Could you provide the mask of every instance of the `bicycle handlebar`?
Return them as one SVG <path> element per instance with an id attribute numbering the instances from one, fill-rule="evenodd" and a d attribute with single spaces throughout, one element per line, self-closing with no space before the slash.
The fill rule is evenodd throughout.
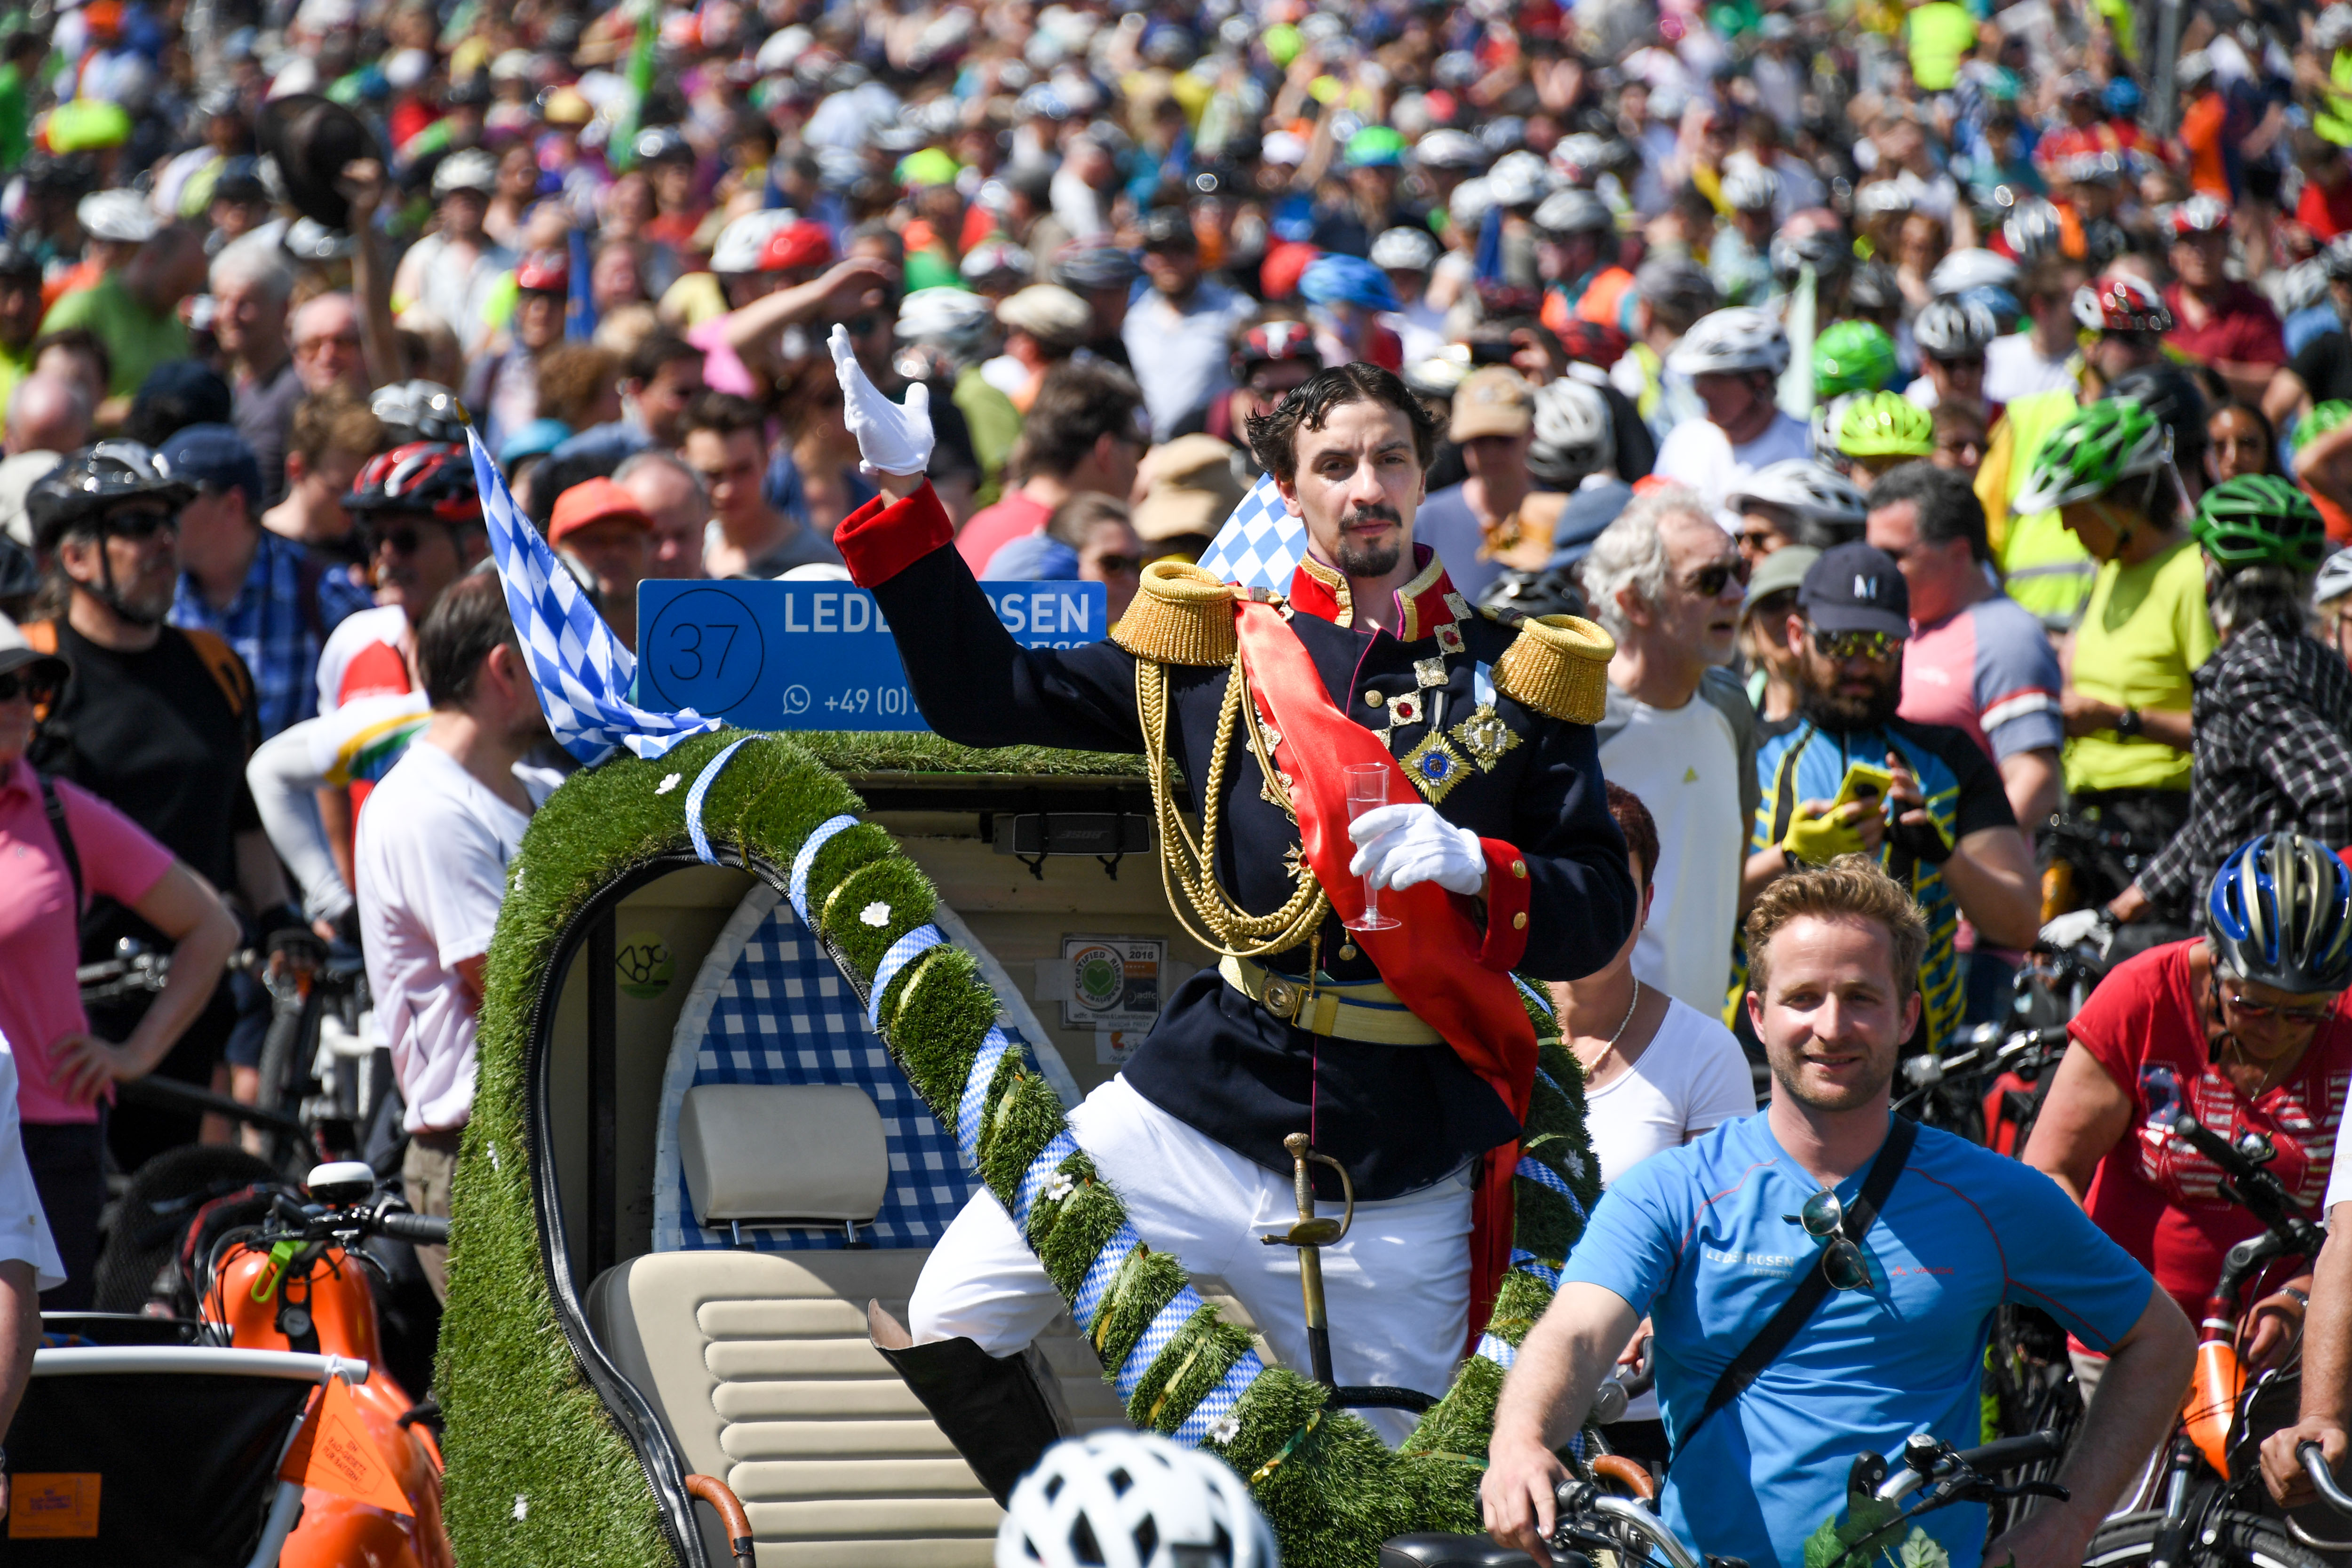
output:
<path id="1" fill-rule="evenodd" d="M 2352 1494 L 2347 1494 L 2336 1481 L 2326 1459 L 2321 1444 L 2315 1440 L 2306 1440 L 2297 1446 L 2297 1455 L 2321 1499 L 2337 1512 L 2352 1516 Z"/>
<path id="2" fill-rule="evenodd" d="M 2062 1457 L 2065 1447 L 2056 1433 L 2045 1430 L 2001 1439 L 1958 1453 L 1959 1462 L 1981 1473 L 1993 1474 Z"/>
<path id="3" fill-rule="evenodd" d="M 418 1245 L 446 1246 L 449 1235 L 449 1220 L 443 1216 L 421 1215 L 404 1211 L 388 1211 L 377 1215 L 373 1228 L 381 1235 Z"/>
<path id="4" fill-rule="evenodd" d="M 2194 1114 L 2184 1110 L 2175 1118 L 2171 1131 L 2219 1166 L 2228 1179 L 2234 1197 L 2280 1239 L 2304 1256 L 2315 1256 L 2325 1235 L 2297 1198 L 2263 1165 L 2241 1152 L 2232 1142 L 2204 1126 Z"/>

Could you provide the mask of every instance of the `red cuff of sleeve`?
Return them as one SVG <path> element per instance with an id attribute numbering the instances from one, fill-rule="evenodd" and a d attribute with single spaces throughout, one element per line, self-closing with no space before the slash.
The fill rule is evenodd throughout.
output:
<path id="1" fill-rule="evenodd" d="M 1511 844 L 1484 837 L 1480 841 L 1487 869 L 1486 932 L 1478 960 L 1484 968 L 1506 973 L 1518 966 L 1527 944 L 1532 884 L 1524 857 Z"/>
<path id="2" fill-rule="evenodd" d="M 953 542 L 954 525 L 928 481 L 913 495 L 895 503 L 881 496 L 853 512 L 838 525 L 833 537 L 855 584 L 869 589 L 891 579 L 926 555 Z"/>

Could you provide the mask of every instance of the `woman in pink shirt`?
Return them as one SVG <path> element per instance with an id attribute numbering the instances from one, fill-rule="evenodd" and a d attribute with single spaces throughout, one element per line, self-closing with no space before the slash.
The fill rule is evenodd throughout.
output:
<path id="1" fill-rule="evenodd" d="M 206 1004 L 238 937 L 237 924 L 207 882 L 115 808 L 68 781 L 44 781 L 24 758 L 36 726 L 36 709 L 52 703 L 71 672 L 66 660 L 35 652 L 11 620 L 0 616 L 0 1033 L 15 1047 L 21 1131 L 27 1159 L 67 1275 L 67 1283 L 44 1293 L 48 1310 L 86 1309 L 90 1303 L 100 1209 L 106 1195 L 100 1102 L 115 1084 L 152 1072 Z M 173 962 L 165 986 L 126 1040 L 116 1044 L 91 1035 L 76 979 L 80 910 L 99 895 L 117 900 L 173 940 Z M 47 800 L 53 795 L 72 845 L 70 857 L 52 826 Z"/>

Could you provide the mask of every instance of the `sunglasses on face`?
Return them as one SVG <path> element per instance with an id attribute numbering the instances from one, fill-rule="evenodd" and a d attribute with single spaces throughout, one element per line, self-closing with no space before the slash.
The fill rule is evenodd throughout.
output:
<path id="1" fill-rule="evenodd" d="M 1981 374 L 1986 368 L 1987 362 L 1983 355 L 1953 359 L 1940 359 L 1934 362 L 1944 366 L 1948 372 L 1955 374 L 1972 372 Z"/>
<path id="2" fill-rule="evenodd" d="M 2315 1007 L 2291 1007 L 2249 1001 L 2234 983 L 2222 983 L 2217 988 L 2227 1010 L 2254 1020 L 2273 1020 L 2290 1025 L 2315 1026 L 2325 1022 L 2332 1011 L 2332 1005 Z"/>
<path id="3" fill-rule="evenodd" d="M 1744 588 L 1750 577 L 1751 567 L 1745 556 L 1729 560 L 1719 560 L 1701 569 L 1686 580 L 1688 588 L 1702 597 L 1712 598 L 1722 595 L 1735 581 Z"/>
<path id="4" fill-rule="evenodd" d="M 421 546 L 423 540 L 419 528 L 413 525 L 376 531 L 373 535 L 374 545 L 380 549 L 387 548 L 396 554 L 406 556 L 415 554 Z"/>
<path id="5" fill-rule="evenodd" d="M 172 512 L 157 510 L 142 510 L 114 514 L 103 520 L 102 531 L 106 535 L 133 542 L 144 542 L 163 531 L 176 529 L 177 520 Z"/>
<path id="6" fill-rule="evenodd" d="M 59 688 L 53 674 L 28 670 L 0 673 L 0 703 L 15 701 L 21 697 L 37 706 L 54 702 Z"/>
<path id="7" fill-rule="evenodd" d="M 1832 1288 L 1841 1291 L 1872 1289 L 1873 1283 L 1867 1257 L 1862 1247 L 1843 1233 L 1843 1207 L 1835 1191 L 1824 1188 L 1808 1196 L 1798 1215 L 1783 1215 L 1784 1219 L 1797 1223 L 1817 1242 L 1827 1242 L 1822 1257 L 1822 1268 Z"/>
<path id="8" fill-rule="evenodd" d="M 1106 575 L 1127 575 L 1139 573 L 1141 563 L 1138 558 L 1123 554 L 1106 554 L 1096 561 L 1097 569 Z"/>
<path id="9" fill-rule="evenodd" d="M 1866 659 L 1872 662 L 1882 662 L 1900 652 L 1905 639 L 1881 632 L 1864 631 L 1829 632 L 1817 629 L 1812 632 L 1812 644 L 1817 653 L 1835 660 Z"/>
<path id="10" fill-rule="evenodd" d="M 326 347 L 332 346 L 352 351 L 360 350 L 362 342 L 356 332 L 317 336 L 296 343 L 293 348 L 296 354 L 307 357 L 315 354 Z"/>

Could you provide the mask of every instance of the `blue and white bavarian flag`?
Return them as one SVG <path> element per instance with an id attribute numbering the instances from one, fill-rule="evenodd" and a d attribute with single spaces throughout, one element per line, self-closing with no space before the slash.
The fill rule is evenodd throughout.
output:
<path id="1" fill-rule="evenodd" d="M 1222 580 L 1245 588 L 1257 587 L 1286 594 L 1307 543 L 1304 520 L 1288 512 L 1271 473 L 1262 476 L 1230 515 L 1198 563 Z"/>
<path id="2" fill-rule="evenodd" d="M 623 744 L 641 758 L 658 758 L 688 737 L 720 728 L 722 721 L 693 712 L 662 713 L 638 709 L 625 697 L 635 678 L 635 658 L 604 624 L 571 573 L 557 561 L 546 541 L 519 510 L 478 433 L 468 428 L 467 437 L 486 522 L 508 605 L 543 710 L 555 740 L 583 763 L 593 764 Z"/>

